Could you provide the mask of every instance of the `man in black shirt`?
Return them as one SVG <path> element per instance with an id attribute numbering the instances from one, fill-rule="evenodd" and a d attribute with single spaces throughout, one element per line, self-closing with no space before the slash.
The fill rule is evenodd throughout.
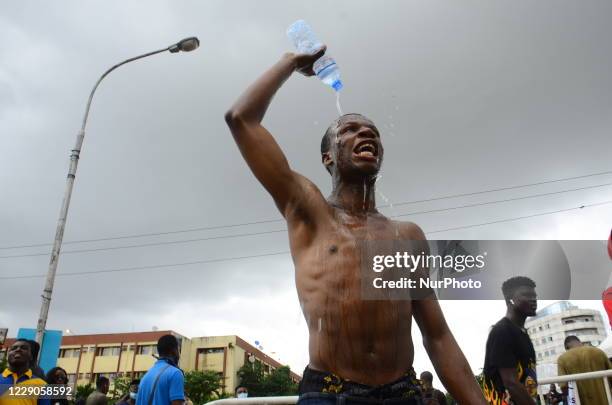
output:
<path id="1" fill-rule="evenodd" d="M 488 403 L 492 405 L 533 405 L 537 390 L 535 353 L 533 345 L 524 326 L 526 317 L 535 315 L 537 307 L 536 285 L 532 280 L 526 277 L 518 276 L 509 279 L 503 283 L 502 290 L 507 306 L 507 315 L 493 326 L 487 339 L 484 371 L 483 392 Z"/>

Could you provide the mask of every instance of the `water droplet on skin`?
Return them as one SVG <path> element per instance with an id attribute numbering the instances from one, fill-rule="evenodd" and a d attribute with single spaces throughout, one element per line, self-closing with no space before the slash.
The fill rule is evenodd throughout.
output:
<path id="1" fill-rule="evenodd" d="M 322 320 L 320 317 L 318 320 L 318 332 L 320 333 L 322 329 Z"/>
<path id="2" fill-rule="evenodd" d="M 367 195 L 366 188 L 366 181 L 364 178 L 363 187 L 363 204 L 362 206 L 365 211 L 366 208 L 366 193 Z"/>

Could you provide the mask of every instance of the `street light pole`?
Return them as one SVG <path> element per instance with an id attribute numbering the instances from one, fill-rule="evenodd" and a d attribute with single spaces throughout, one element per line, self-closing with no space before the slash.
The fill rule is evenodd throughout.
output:
<path id="1" fill-rule="evenodd" d="M 76 143 L 71 152 L 69 169 L 67 177 L 65 192 L 58 221 L 44 289 L 42 296 L 42 303 L 37 325 L 36 340 L 41 346 L 41 354 L 42 352 L 42 340 L 47 321 L 55 277 L 60 254 L 64 231 L 73 188 L 79 158 L 85 134 L 85 129 L 93 97 L 96 90 L 103 79 L 111 72 L 117 68 L 127 63 L 153 55 L 167 51 L 174 53 L 181 51 L 188 52 L 197 49 L 199 45 L 199 40 L 195 37 L 190 37 L 168 47 L 131 58 L 115 65 L 103 73 L 94 86 L 89 96 L 84 115 L 81 128 L 76 137 Z"/>

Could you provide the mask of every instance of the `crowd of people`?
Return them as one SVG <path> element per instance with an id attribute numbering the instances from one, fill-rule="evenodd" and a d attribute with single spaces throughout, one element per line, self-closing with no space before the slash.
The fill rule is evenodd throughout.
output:
<path id="1" fill-rule="evenodd" d="M 530 279 L 523 277 L 514 277 L 505 282 L 502 289 L 507 302 L 507 311 L 505 316 L 491 328 L 487 342 L 482 384 L 482 391 L 487 403 L 494 405 L 532 405 L 540 402 L 537 396 L 537 383 L 534 348 L 524 326 L 525 318 L 534 315 L 537 307 L 535 284 Z M 179 341 L 172 335 L 163 335 L 157 343 L 159 358 L 141 379 L 132 380 L 126 393 L 114 405 L 193 405 L 185 394 L 183 371 L 178 366 L 179 354 Z M 8 367 L 0 376 L 0 405 L 68 405 L 69 398 L 65 396 L 45 397 L 11 397 L 7 391 L 8 386 L 19 386 L 68 385 L 67 372 L 60 367 L 54 367 L 44 374 L 35 361 L 39 346 L 31 340 L 17 339 L 10 347 L 8 353 Z M 575 336 L 569 336 L 564 340 L 566 351 L 558 360 L 559 376 L 611 369 L 610 362 L 605 353 L 597 348 L 585 345 Z M 415 386 L 418 390 L 419 403 L 423 405 L 453 405 L 458 403 L 441 391 L 433 387 L 433 373 L 424 370 L 420 375 Z M 597 405 L 608 405 L 604 385 L 601 379 L 577 381 L 580 404 Z M 96 389 L 86 398 L 76 399 L 75 405 L 109 405 L 108 394 L 111 380 L 101 375 L 96 381 Z M 559 392 L 555 384 L 551 384 L 542 405 L 566 405 L 571 403 L 566 384 L 562 384 Z M 235 398 L 248 398 L 248 389 L 238 384 L 234 392 Z"/>

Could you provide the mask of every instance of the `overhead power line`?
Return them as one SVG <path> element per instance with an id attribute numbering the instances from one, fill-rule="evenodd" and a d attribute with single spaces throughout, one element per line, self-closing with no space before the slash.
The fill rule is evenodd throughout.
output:
<path id="1" fill-rule="evenodd" d="M 198 242 L 211 240 L 226 239 L 261 235 L 286 232 L 286 228 L 275 230 L 216 236 L 174 241 L 155 242 L 139 244 L 117 246 L 109 247 L 69 250 L 61 252 L 62 255 L 67 254 L 85 253 L 126 249 L 168 245 Z M 607 183 L 596 185 L 558 191 L 545 193 L 536 194 L 513 198 L 458 206 L 438 209 L 411 212 L 399 215 L 388 216 L 391 218 L 396 218 L 422 214 L 427 214 L 474 207 L 521 200 L 565 193 L 588 189 L 605 187 L 612 185 L 612 183 Z M 0 259 L 45 256 L 49 256 L 49 252 L 40 252 L 42 253 L 22 254 L 0 256 Z"/>
<path id="2" fill-rule="evenodd" d="M 223 258 L 188 262 L 143 266 L 129 267 L 103 270 L 89 271 L 82 271 L 59 273 L 56 275 L 59 277 L 123 272 L 162 268 L 180 267 L 198 264 L 214 263 L 274 256 L 289 254 L 289 251 L 281 251 L 279 252 Z M 576 207 L 533 214 L 524 216 L 509 218 L 481 223 L 462 226 L 431 231 L 426 233 L 426 235 L 443 232 L 477 227 L 506 222 L 514 221 L 576 210 L 580 210 L 585 208 L 611 204 L 612 200 L 583 205 Z M 33 275 L 25 275 L 0 277 L 0 280 L 7 280 L 26 279 L 43 278 L 46 274 L 37 274 Z"/>
<path id="3" fill-rule="evenodd" d="M 271 219 L 265 220 L 223 225 L 188 228 L 171 231 L 144 233 L 115 236 L 87 239 L 83 239 L 63 242 L 63 244 L 70 244 L 116 240 L 167 235 L 210 230 L 230 228 L 270 223 L 283 222 L 283 219 Z M 442 196 L 419 200 L 405 201 L 393 204 L 393 206 L 399 206 L 461 197 L 477 195 L 494 192 L 521 188 L 540 185 L 573 180 L 609 174 L 612 174 L 612 170 L 602 172 L 594 173 L 578 176 L 568 177 L 518 185 L 489 189 L 480 191 Z M 36 244 L 28 244 L 0 247 L 0 250 L 26 248 L 47 246 L 51 246 L 51 243 L 40 243 Z M 380 205 L 379 208 L 389 207 L 391 205 Z"/>

